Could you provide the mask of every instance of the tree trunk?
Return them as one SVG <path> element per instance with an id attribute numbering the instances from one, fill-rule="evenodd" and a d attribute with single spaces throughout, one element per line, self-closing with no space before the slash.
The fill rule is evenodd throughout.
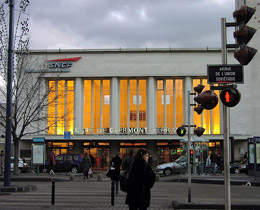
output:
<path id="1" fill-rule="evenodd" d="M 18 167 L 18 159 L 20 156 L 20 142 L 17 138 L 16 141 L 14 138 L 14 166 L 13 173 L 14 175 L 18 175 L 20 172 L 20 171 Z"/>

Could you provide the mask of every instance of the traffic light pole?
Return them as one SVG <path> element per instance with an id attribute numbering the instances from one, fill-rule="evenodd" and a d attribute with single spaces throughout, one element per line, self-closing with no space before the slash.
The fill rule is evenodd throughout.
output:
<path id="1" fill-rule="evenodd" d="M 183 125 L 183 127 L 188 127 L 188 143 L 187 148 L 188 164 L 188 201 L 190 204 L 191 200 L 191 163 L 190 156 L 191 140 L 191 135 L 190 128 L 192 127 L 196 127 L 196 125 L 190 125 L 191 117 L 190 106 L 194 105 L 190 103 L 190 97 L 191 95 L 195 95 L 195 94 L 190 92 L 189 90 L 188 92 L 188 106 L 189 104 L 188 109 L 188 125 Z"/>
<path id="2" fill-rule="evenodd" d="M 229 159 L 229 109 L 228 107 L 223 105 L 223 122 L 224 142 L 224 166 L 225 186 L 225 210 L 231 210 L 231 201 L 230 178 Z M 227 45 L 226 26 L 226 18 L 222 18 L 221 21 L 221 33 L 222 53 L 222 64 L 227 64 Z"/>
<path id="3" fill-rule="evenodd" d="M 188 201 L 190 204 L 191 200 L 191 172 L 190 155 L 191 140 L 190 127 L 190 91 L 188 91 L 188 106 L 189 104 L 188 109 L 188 144 L 187 148 L 188 147 L 187 151 L 188 161 Z"/>

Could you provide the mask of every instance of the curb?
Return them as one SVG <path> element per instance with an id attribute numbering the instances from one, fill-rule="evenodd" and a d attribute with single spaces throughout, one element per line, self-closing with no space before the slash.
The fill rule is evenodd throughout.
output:
<path id="1" fill-rule="evenodd" d="M 4 193 L 8 192 L 10 193 L 13 192 L 28 192 L 35 191 L 37 190 L 37 186 L 33 185 L 20 186 L 18 185 L 10 185 L 12 186 L 8 186 L 0 187 L 0 192 L 6 192 Z"/>
<path id="2" fill-rule="evenodd" d="M 191 179 L 192 184 L 193 183 L 210 184 L 224 184 L 224 180 L 220 179 L 217 180 L 213 179 Z M 259 187 L 260 186 L 260 182 L 256 182 L 252 180 L 231 180 L 230 183 L 232 185 L 244 185 L 249 181 L 251 184 L 251 186 L 255 186 Z M 188 179 L 186 178 L 175 178 L 177 179 L 165 180 L 165 182 L 188 182 Z"/>
<path id="3" fill-rule="evenodd" d="M 11 181 L 14 182 L 18 182 L 23 181 L 28 182 L 32 181 L 39 182 L 52 182 L 50 181 L 54 180 L 58 182 L 64 182 L 69 181 L 69 178 L 65 178 L 53 177 L 31 177 L 27 176 L 29 177 L 11 177 Z M 0 178 L 0 181 L 4 181 L 4 178 Z"/>
<path id="4" fill-rule="evenodd" d="M 223 204 L 208 204 L 190 203 L 181 203 L 177 201 L 173 201 L 172 203 L 173 209 L 208 209 L 225 209 L 225 205 Z M 239 209 L 253 210 L 260 209 L 260 205 L 254 204 L 232 204 L 231 206 L 232 210 L 241 210 Z"/>

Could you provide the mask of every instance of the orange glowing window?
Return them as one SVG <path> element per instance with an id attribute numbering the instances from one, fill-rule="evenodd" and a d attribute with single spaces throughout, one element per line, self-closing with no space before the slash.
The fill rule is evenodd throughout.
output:
<path id="1" fill-rule="evenodd" d="M 156 108 L 157 106 L 157 128 L 166 128 L 170 130 L 172 134 L 173 133 L 175 129 L 183 124 L 183 102 L 184 98 L 183 93 L 183 80 L 181 79 L 162 79 L 164 80 L 159 79 L 158 81 L 157 79 L 157 94 L 156 99 L 157 103 Z"/>
<path id="2" fill-rule="evenodd" d="M 59 135 L 63 135 L 65 130 L 66 131 L 71 131 L 71 134 L 73 134 L 74 126 L 74 81 L 70 80 L 66 81 L 67 80 L 61 80 L 57 81 L 49 81 L 49 94 L 48 98 L 49 102 L 48 109 L 48 134 L 54 135 L 55 134 Z"/>
<path id="3" fill-rule="evenodd" d="M 86 133 L 87 134 L 96 134 L 105 133 L 105 132 L 110 126 L 110 80 L 84 80 L 84 128 L 91 131 Z"/>

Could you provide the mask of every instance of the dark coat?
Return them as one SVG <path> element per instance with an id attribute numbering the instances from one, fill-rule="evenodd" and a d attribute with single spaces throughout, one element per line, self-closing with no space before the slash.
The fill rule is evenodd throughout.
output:
<path id="1" fill-rule="evenodd" d="M 92 166 L 90 158 L 88 156 L 84 156 L 82 163 L 82 172 L 84 173 L 88 173 L 89 170 Z"/>
<path id="2" fill-rule="evenodd" d="M 121 162 L 122 162 L 121 158 L 117 155 L 113 157 L 111 161 L 110 166 L 112 166 L 112 164 L 115 168 L 115 173 L 113 177 L 111 179 L 114 181 L 119 181 L 120 170 Z"/>
<path id="3" fill-rule="evenodd" d="M 217 163 L 217 155 L 214 151 L 210 156 L 210 159 L 212 163 Z"/>
<path id="4" fill-rule="evenodd" d="M 56 165 L 56 154 L 54 152 L 50 151 L 48 155 L 49 169 L 52 170 L 53 170 L 55 165 Z"/>
<path id="5" fill-rule="evenodd" d="M 151 194 L 150 190 L 153 186 L 155 181 L 155 174 L 150 166 L 142 159 L 137 159 L 133 161 L 130 177 L 130 182 L 128 186 L 126 200 L 126 204 L 131 205 L 133 205 L 145 207 L 149 207 L 150 203 Z"/>
<path id="6" fill-rule="evenodd" d="M 125 158 L 124 159 L 122 163 L 122 169 L 125 170 L 131 165 L 134 159 L 134 157 L 129 155 Z"/>

